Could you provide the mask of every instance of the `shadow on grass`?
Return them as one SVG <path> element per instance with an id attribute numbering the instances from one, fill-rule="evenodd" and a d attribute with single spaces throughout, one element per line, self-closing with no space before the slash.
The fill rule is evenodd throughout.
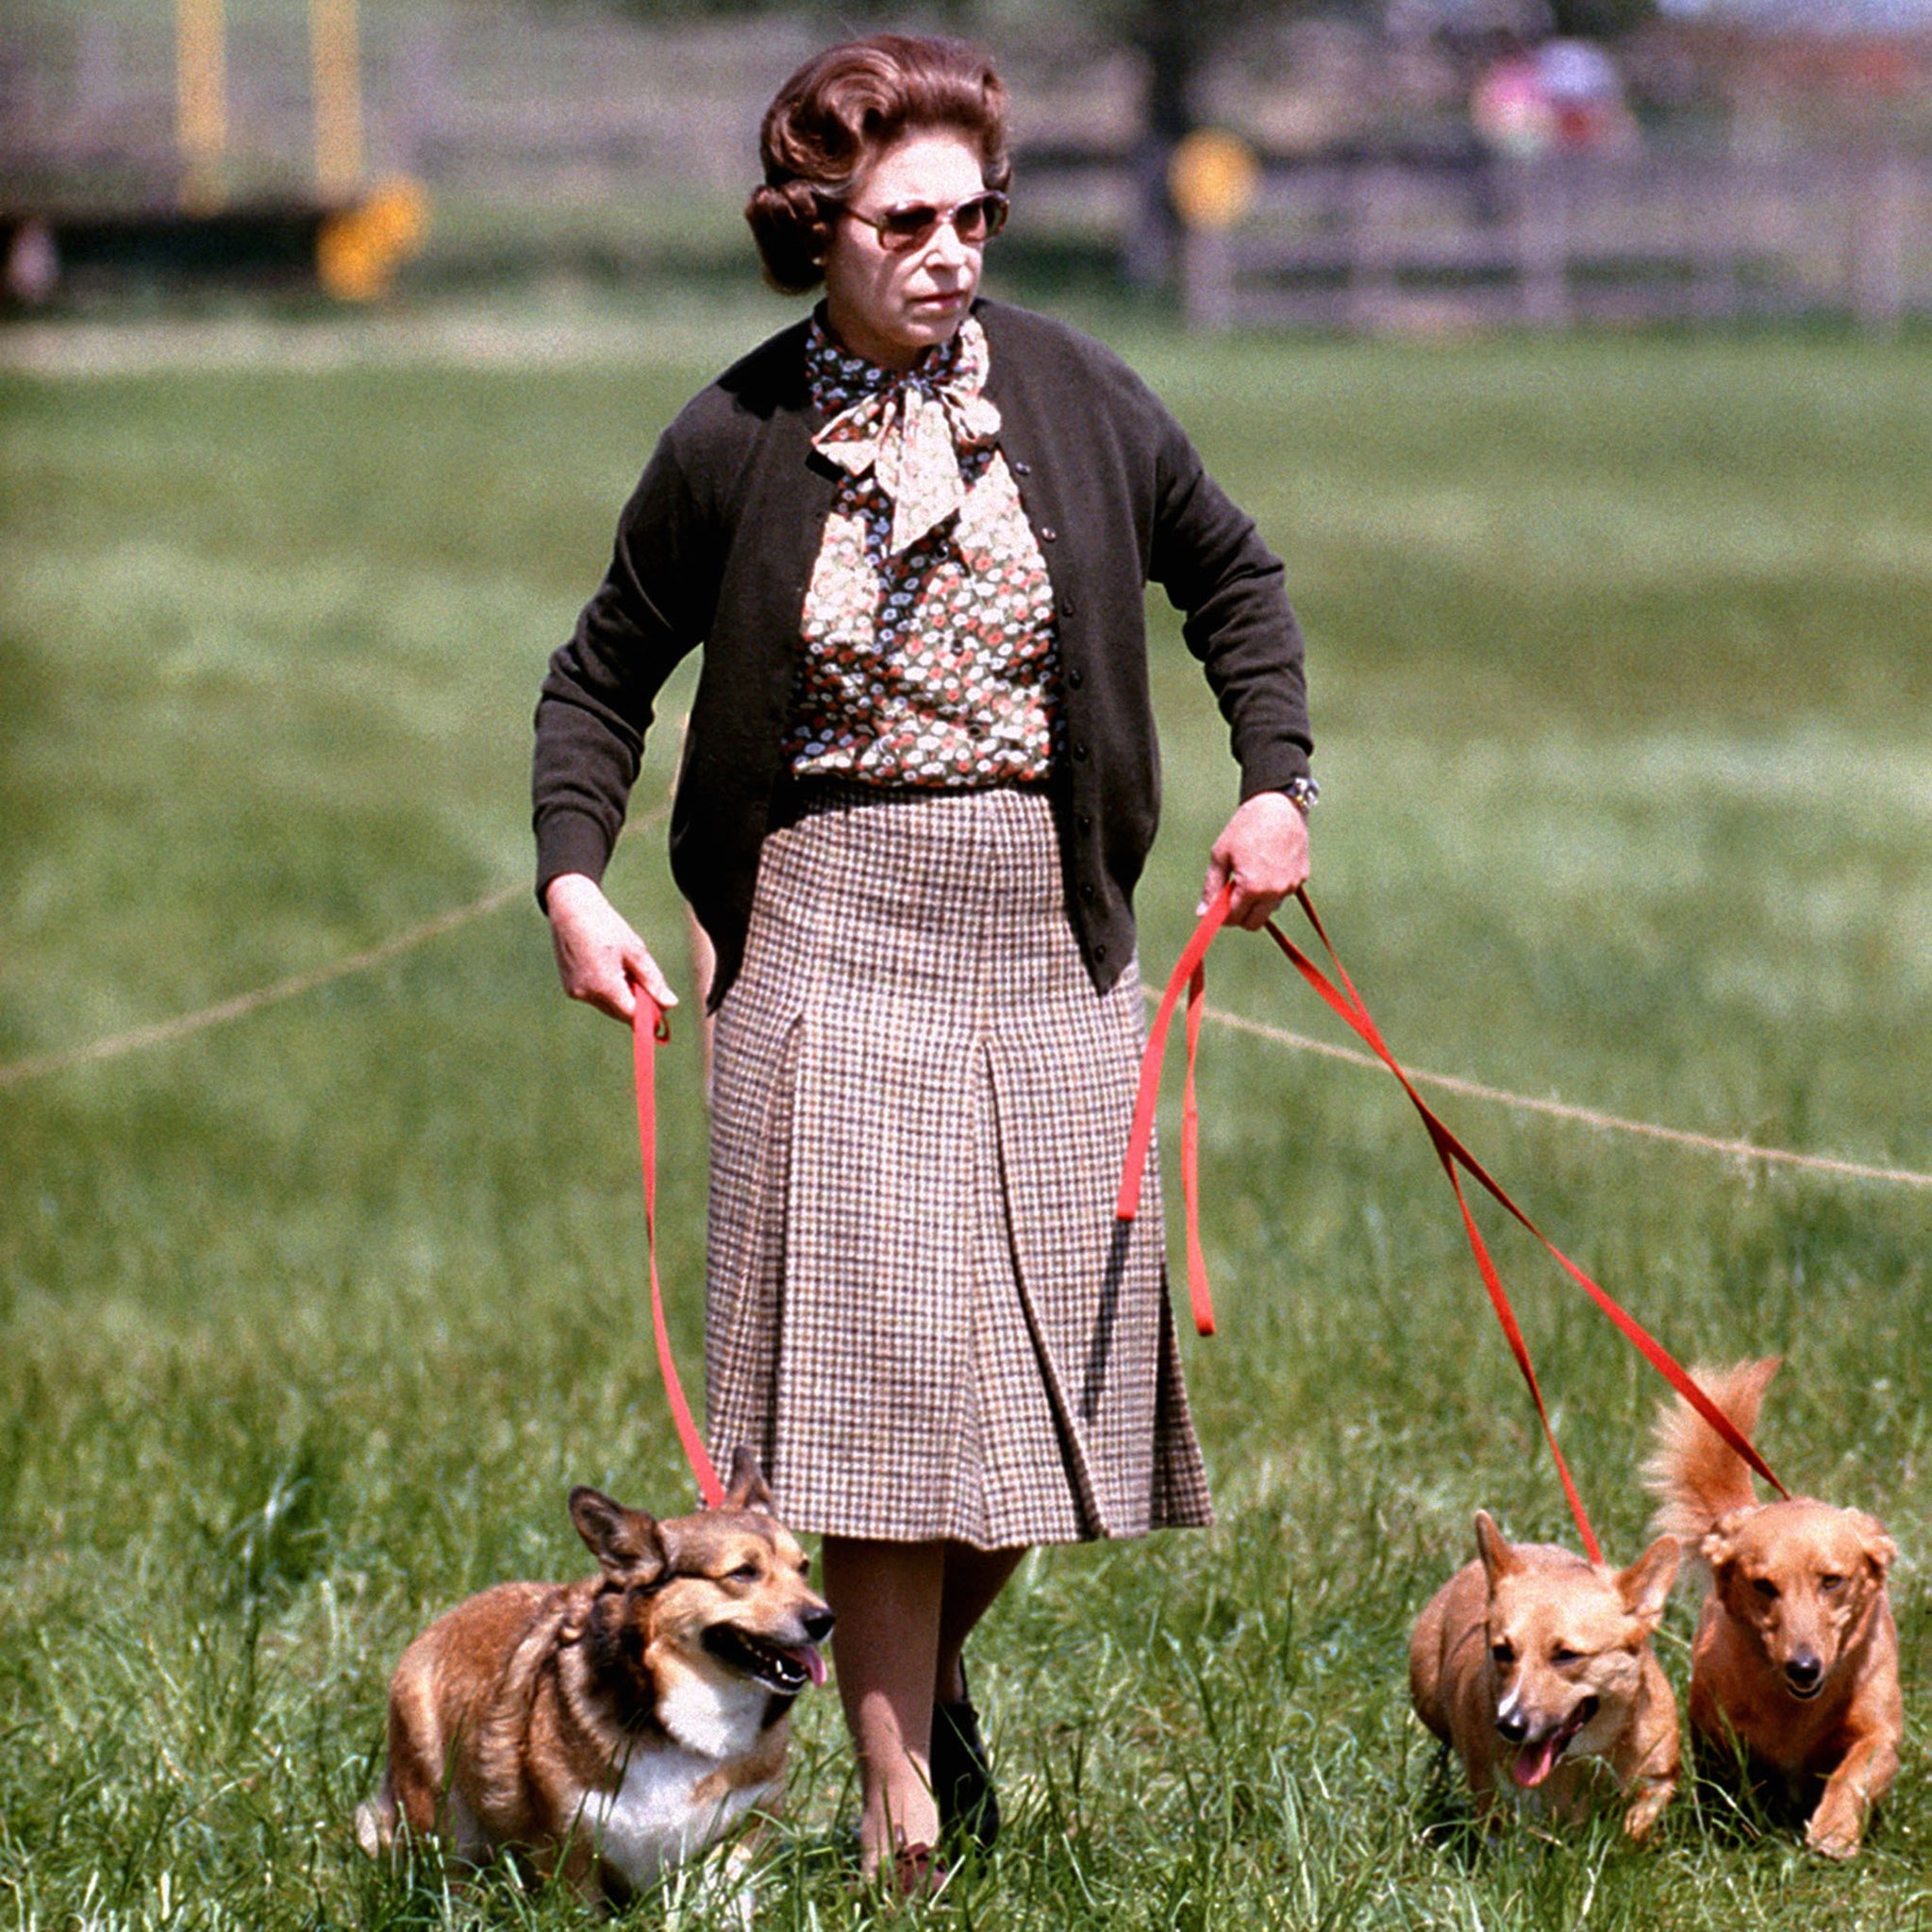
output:
<path id="1" fill-rule="evenodd" d="M 1477 1822 L 1452 1745 L 1440 1741 L 1427 1757 L 1426 1767 L 1411 1801 L 1411 1816 L 1417 1839 L 1430 1849 L 1449 1856 L 1465 1871 L 1475 1872 L 1492 1840 L 1491 1834 Z"/>
<path id="2" fill-rule="evenodd" d="M 1712 1844 L 1735 1850 L 1780 1842 L 1802 1846 L 1808 1819 L 1824 1789 L 1822 1777 L 1789 1780 L 1755 1763 L 1741 1745 L 1726 1748 L 1698 1738 L 1690 1742 L 1679 1802 L 1691 1813 L 1703 1837 Z"/>

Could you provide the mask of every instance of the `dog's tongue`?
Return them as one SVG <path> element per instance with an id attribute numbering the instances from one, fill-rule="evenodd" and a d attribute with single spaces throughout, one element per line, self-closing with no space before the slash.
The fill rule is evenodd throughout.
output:
<path id="1" fill-rule="evenodd" d="M 826 1668 L 822 1655 L 817 1645 L 810 1643 L 790 1646 L 773 1646 L 777 1654 L 805 1674 L 814 1686 L 823 1686 L 826 1679 Z"/>
<path id="2" fill-rule="evenodd" d="M 1520 1787 L 1530 1789 L 1540 1785 L 1553 1770 L 1566 1740 L 1561 1729 L 1551 1732 L 1538 1741 L 1525 1745 L 1511 1767 L 1511 1775 Z"/>

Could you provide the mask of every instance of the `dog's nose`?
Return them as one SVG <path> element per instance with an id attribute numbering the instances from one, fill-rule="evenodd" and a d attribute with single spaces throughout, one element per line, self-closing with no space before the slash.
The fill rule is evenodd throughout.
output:
<path id="1" fill-rule="evenodd" d="M 1499 1713 L 1495 1721 L 1495 1728 L 1504 1740 L 1512 1744 L 1521 1743 L 1527 1735 L 1529 1727 L 1527 1720 L 1519 1712 L 1512 1711 L 1507 1713 Z"/>
<path id="2" fill-rule="evenodd" d="M 808 1640 L 814 1643 L 822 1642 L 830 1633 L 835 1624 L 835 1614 L 826 1607 L 806 1612 L 802 1620 Z"/>
<path id="3" fill-rule="evenodd" d="M 1822 1661 L 1812 1653 L 1802 1652 L 1790 1658 L 1785 1667 L 1785 1674 L 1793 1689 L 1802 1692 L 1814 1690 L 1823 1674 Z"/>

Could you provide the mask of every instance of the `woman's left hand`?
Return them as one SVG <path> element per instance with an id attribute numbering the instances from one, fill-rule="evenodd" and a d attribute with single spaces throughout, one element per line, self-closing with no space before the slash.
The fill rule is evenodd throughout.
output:
<path id="1" fill-rule="evenodd" d="M 1251 931 L 1260 929 L 1284 899 L 1304 884 L 1309 875 L 1309 851 L 1307 821 L 1301 809 L 1280 791 L 1257 792 L 1241 804 L 1212 847 L 1199 912 L 1203 912 L 1226 882 L 1234 884 L 1228 923 Z"/>

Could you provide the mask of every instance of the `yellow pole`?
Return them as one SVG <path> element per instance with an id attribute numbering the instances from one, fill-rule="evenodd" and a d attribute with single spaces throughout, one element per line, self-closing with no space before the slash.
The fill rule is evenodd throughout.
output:
<path id="1" fill-rule="evenodd" d="M 361 186 L 364 164 L 357 0 L 309 0 L 314 108 L 316 174 L 319 191 L 325 202 L 350 199 Z"/>
<path id="2" fill-rule="evenodd" d="M 224 0 L 176 0 L 177 58 L 177 141 L 184 165 L 180 193 L 182 207 L 192 212 L 207 212 L 220 207 L 225 197 L 223 163 L 226 142 L 225 26 Z"/>

